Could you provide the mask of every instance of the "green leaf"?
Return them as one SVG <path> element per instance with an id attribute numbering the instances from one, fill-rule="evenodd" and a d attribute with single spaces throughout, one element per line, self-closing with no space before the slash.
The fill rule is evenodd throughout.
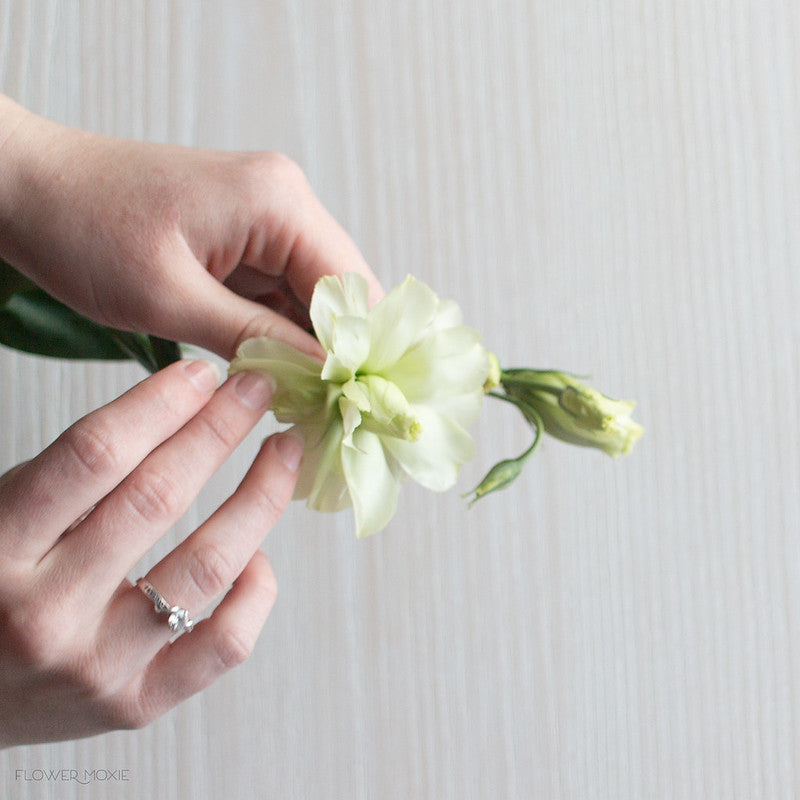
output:
<path id="1" fill-rule="evenodd" d="M 150 372 L 154 372 L 182 358 L 180 345 L 175 342 L 157 337 L 109 328 L 82 316 L 51 296 L 0 258 L 0 343 L 25 352 L 59 358 L 97 360 L 136 360 Z"/>
<path id="2" fill-rule="evenodd" d="M 87 319 L 53 298 L 41 289 L 35 287 L 17 293 L 10 297 L 0 311 L 0 343 L 25 352 L 59 358 L 76 359 L 123 360 L 131 357 L 131 353 L 122 348 L 116 338 L 113 330 Z M 148 348 L 146 336 L 122 332 L 126 338 L 135 337 L 145 342 L 144 348 Z"/>
<path id="3" fill-rule="evenodd" d="M 182 353 L 180 345 L 176 342 L 151 335 L 147 337 L 152 351 L 157 369 L 161 369 L 170 364 L 182 359 Z"/>
<path id="4" fill-rule="evenodd" d="M 35 284 L 29 279 L 20 273 L 6 262 L 0 258 L 0 307 L 4 306 L 10 297 L 18 292 L 35 288 Z"/>
<path id="5" fill-rule="evenodd" d="M 158 367 L 146 337 L 134 333 L 116 330 L 117 329 L 107 329 L 112 338 L 120 348 L 130 359 L 138 361 L 141 365 L 151 373 L 157 371 Z"/>

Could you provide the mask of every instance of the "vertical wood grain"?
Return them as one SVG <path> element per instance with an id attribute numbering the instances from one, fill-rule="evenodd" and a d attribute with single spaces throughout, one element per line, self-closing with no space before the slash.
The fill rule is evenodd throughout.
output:
<path id="1" fill-rule="evenodd" d="M 299 161 L 322 200 L 353 234 L 387 287 L 411 271 L 461 303 L 466 316 L 507 365 L 557 366 L 588 374 L 611 394 L 635 397 L 648 432 L 631 458 L 618 462 L 548 441 L 517 486 L 468 510 L 456 491 L 439 497 L 408 486 L 396 519 L 384 534 L 356 543 L 348 514 L 327 518 L 293 506 L 265 544 L 282 590 L 252 661 L 149 728 L 72 743 L 20 748 L 0 754 L 3 794 L 15 798 L 188 797 L 371 798 L 790 798 L 800 793 L 797 763 L 800 585 L 797 552 L 800 427 L 795 401 L 800 389 L 799 62 L 800 19 L 791 0 L 546 2 L 306 0 L 171 2 L 0 0 L 0 89 L 59 121 L 121 136 L 215 147 L 278 149 Z M 142 377 L 137 367 L 55 363 L 4 351 L 0 352 L 0 451 L 3 469 L 39 450 L 69 423 Z M 488 404 L 476 433 L 479 459 L 465 469 L 461 490 L 469 489 L 492 460 L 521 449 L 525 429 L 504 409 Z M 255 453 L 255 435 L 212 482 L 188 516 L 152 555 L 163 554 L 225 498 Z M 16 769 L 129 767 L 126 785 L 56 786 L 14 779 Z"/>

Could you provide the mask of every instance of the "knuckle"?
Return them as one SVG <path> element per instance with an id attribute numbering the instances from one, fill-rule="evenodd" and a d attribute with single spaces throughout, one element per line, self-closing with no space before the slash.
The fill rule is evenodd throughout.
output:
<path id="1" fill-rule="evenodd" d="M 127 730 L 139 730 L 148 726 L 158 719 L 161 714 L 154 708 L 150 708 L 133 704 L 122 705 L 117 714 L 120 721 L 119 728 Z"/>
<path id="2" fill-rule="evenodd" d="M 149 685 L 144 679 L 144 675 L 140 675 L 138 679 L 120 687 L 118 691 L 106 695 L 100 702 L 105 726 L 107 730 L 137 730 L 145 727 L 153 722 L 169 708 L 165 690 Z"/>
<path id="3" fill-rule="evenodd" d="M 273 206 L 273 198 L 279 194 L 301 200 L 311 193 L 310 185 L 301 167 L 289 157 L 282 153 L 269 151 L 242 154 L 243 160 L 239 165 L 237 181 L 244 200 L 251 213 L 260 214 L 264 209 Z"/>
<path id="4" fill-rule="evenodd" d="M 159 522 L 173 519 L 179 515 L 181 510 L 181 496 L 177 487 L 171 479 L 163 472 L 150 469 L 139 469 L 131 478 L 126 489 L 125 496 L 128 503 L 137 516 L 149 523 Z"/>
<path id="5" fill-rule="evenodd" d="M 263 337 L 271 339 L 281 339 L 281 326 L 276 317 L 270 311 L 266 310 L 256 314 L 243 326 L 236 337 L 230 352 L 236 353 L 244 342 L 250 338 L 259 337 Z"/>
<path id="6" fill-rule="evenodd" d="M 288 495 L 284 497 L 279 495 L 274 490 L 270 485 L 254 485 L 249 488 L 248 498 L 256 513 L 259 517 L 265 520 L 268 525 L 273 525 L 282 515 L 290 499 Z"/>
<path id="7" fill-rule="evenodd" d="M 246 491 L 242 491 L 243 499 L 252 510 L 251 515 L 260 520 L 269 528 L 277 522 L 285 510 L 289 500 L 278 496 L 269 486 L 252 485 Z"/>
<path id="8" fill-rule="evenodd" d="M 29 605 L 21 602 L 13 609 L 7 612 L 2 622 L 3 636 L 2 648 L 13 654 L 15 662 L 23 669 L 34 674 L 53 670 L 60 666 L 65 648 L 65 640 L 69 635 L 63 619 L 58 618 L 51 610 L 39 605 Z"/>
<path id="9" fill-rule="evenodd" d="M 175 410 L 176 406 L 174 394 L 175 388 L 172 381 L 168 385 L 158 382 L 151 384 L 151 389 L 150 394 L 147 400 L 148 404 L 148 411 L 153 419 L 167 419 L 174 418 L 176 414 Z M 181 378 L 186 375 L 179 373 Z M 170 374 L 171 379 L 174 374 Z"/>
<path id="10" fill-rule="evenodd" d="M 77 462 L 83 470 L 94 476 L 100 476 L 118 469 L 119 463 L 119 457 L 113 442 L 113 437 L 110 433 L 97 426 L 91 426 L 81 421 L 69 428 L 61 437 L 62 444 L 66 447 L 73 460 Z"/>
<path id="11" fill-rule="evenodd" d="M 140 730 L 153 722 L 161 715 L 154 708 L 137 698 L 130 699 L 126 698 L 116 698 L 107 704 L 105 715 L 105 720 L 107 729 L 126 730 Z"/>
<path id="12" fill-rule="evenodd" d="M 278 594 L 278 584 L 274 574 L 270 571 L 262 580 L 259 588 L 263 595 L 265 604 L 270 607 L 274 604 Z"/>
<path id="13" fill-rule="evenodd" d="M 0 476 L 0 493 L 2 493 L 6 487 L 12 486 L 21 473 L 23 473 L 26 467 L 31 462 L 27 461 L 23 461 L 9 469 L 9 470 Z"/>
<path id="14" fill-rule="evenodd" d="M 217 634 L 212 645 L 220 664 L 224 671 L 231 669 L 245 662 L 252 654 L 255 642 L 238 631 L 231 629 L 225 629 Z"/>
<path id="15" fill-rule="evenodd" d="M 302 168 L 291 158 L 283 153 L 275 151 L 260 151 L 252 154 L 249 166 L 257 185 L 261 187 L 266 183 L 273 184 L 277 183 L 285 187 L 306 187 L 308 182 Z"/>
<path id="16" fill-rule="evenodd" d="M 199 414 L 198 422 L 203 428 L 207 438 L 226 451 L 233 450 L 240 438 L 236 431 L 222 415 L 207 412 Z"/>
<path id="17" fill-rule="evenodd" d="M 104 699 L 112 692 L 114 684 L 105 668 L 93 651 L 90 650 L 79 659 L 59 669 L 59 677 L 64 684 L 78 691 L 83 698 L 95 702 Z"/>
<path id="18" fill-rule="evenodd" d="M 202 595 L 208 597 L 213 597 L 219 594 L 232 582 L 235 572 L 230 562 L 218 546 L 211 544 L 204 544 L 196 549 L 191 555 L 188 567 L 190 577 Z"/>

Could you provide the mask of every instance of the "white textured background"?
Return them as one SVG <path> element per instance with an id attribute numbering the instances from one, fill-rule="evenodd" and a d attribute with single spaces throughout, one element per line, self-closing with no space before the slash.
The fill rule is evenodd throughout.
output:
<path id="1" fill-rule="evenodd" d="M 252 660 L 143 732 L 116 733 L 74 743 L 18 748 L 0 754 L 0 795 L 12 798 L 542 798 L 791 798 L 800 796 L 800 568 L 799 302 L 800 298 L 800 16 L 796 0 L 217 0 L 176 2 L 0 0 L 0 88 L 45 116 L 114 135 L 213 147 L 281 149 L 300 162 L 320 197 L 352 234 L 387 287 L 411 271 L 458 302 L 507 365 L 557 366 L 588 374 L 608 393 L 636 398 L 647 432 L 634 455 L 621 462 L 549 441 L 517 486 L 468 510 L 456 491 L 441 497 L 408 487 L 392 526 L 379 537 L 356 543 L 349 514 L 329 518 L 294 506 L 265 544 L 282 589 Z M 38 451 L 71 422 L 143 377 L 137 366 L 67 365 L 0 351 L 0 457 L 3 470 Z M 465 491 L 492 460 L 518 449 L 524 429 L 505 408 L 488 404 L 476 434 L 480 456 L 462 476 Z M 250 463 L 258 438 L 236 453 L 153 560 L 215 508 Z M 18 779 L 17 769 L 128 769 L 129 782 L 80 786 Z"/>

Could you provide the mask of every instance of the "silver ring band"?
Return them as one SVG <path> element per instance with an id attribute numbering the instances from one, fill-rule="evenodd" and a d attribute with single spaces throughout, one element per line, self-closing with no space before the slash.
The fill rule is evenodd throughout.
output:
<path id="1" fill-rule="evenodd" d="M 190 619 L 188 611 L 178 606 L 171 606 L 166 600 L 155 588 L 150 582 L 143 578 L 136 580 L 136 586 L 150 599 L 154 602 L 154 608 L 157 613 L 168 615 L 168 625 L 171 631 L 175 633 L 181 633 L 191 631 L 194 625 L 194 621 Z"/>

